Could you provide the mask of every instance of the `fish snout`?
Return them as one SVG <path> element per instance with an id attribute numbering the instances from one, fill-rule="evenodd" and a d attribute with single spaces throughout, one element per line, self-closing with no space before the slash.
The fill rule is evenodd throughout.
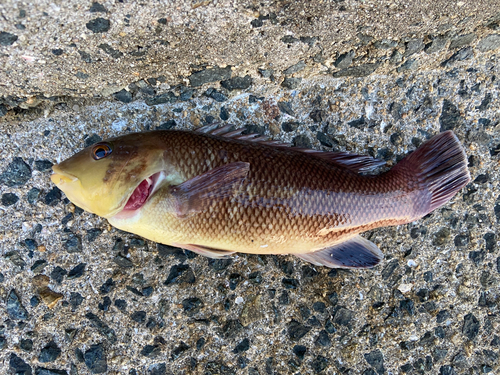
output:
<path id="1" fill-rule="evenodd" d="M 56 165 L 52 167 L 54 173 L 53 173 L 50 177 L 53 183 L 57 186 L 59 186 L 63 184 L 69 184 L 77 181 L 78 179 L 77 177 L 73 175 L 63 171 Z"/>

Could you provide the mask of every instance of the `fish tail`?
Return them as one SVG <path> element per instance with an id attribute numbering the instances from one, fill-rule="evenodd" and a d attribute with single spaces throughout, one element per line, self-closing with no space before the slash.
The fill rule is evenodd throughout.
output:
<path id="1" fill-rule="evenodd" d="M 463 148 L 455 134 L 451 131 L 446 131 L 435 136 L 429 140 L 411 154 L 405 158 L 394 167 L 392 171 L 400 175 L 405 175 L 407 181 L 412 181 L 411 183 L 415 189 L 425 189 L 427 193 L 424 200 L 414 207 L 416 217 L 421 217 L 438 208 L 447 202 L 470 181 L 470 175 L 467 166 L 467 158 Z"/>

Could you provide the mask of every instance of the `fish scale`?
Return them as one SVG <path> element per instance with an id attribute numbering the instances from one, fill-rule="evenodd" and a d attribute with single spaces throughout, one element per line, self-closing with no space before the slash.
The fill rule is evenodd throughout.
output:
<path id="1" fill-rule="evenodd" d="M 159 207 L 169 199 L 168 187 L 148 203 L 143 217 L 143 226 L 155 226 L 155 232 L 164 236 L 156 236 L 156 241 L 165 242 L 175 238 L 175 243 L 193 243 L 217 249 L 256 253 L 264 253 L 262 246 L 267 245 L 265 253 L 295 253 L 311 251 L 327 247 L 363 230 L 367 230 L 386 224 L 382 217 L 407 217 L 408 213 L 390 202 L 391 196 L 384 198 L 381 193 L 397 189 L 404 190 L 407 184 L 397 180 L 382 180 L 368 176 L 362 176 L 338 167 L 333 164 L 298 151 L 278 149 L 268 146 L 206 135 L 196 139 L 188 132 L 173 132 L 163 141 L 181 145 L 167 155 L 167 162 L 182 171 L 191 171 L 182 176 L 186 180 L 228 163 L 243 161 L 250 162 L 250 171 L 234 202 L 229 199 L 211 202 L 210 209 L 182 220 L 164 220 L 160 226 L 155 225 L 162 213 L 147 208 L 155 206 Z M 287 241 L 270 245 L 272 239 L 268 237 L 271 231 L 266 227 L 272 223 L 274 236 L 288 235 Z M 334 230 L 323 236 L 316 235 L 326 226 L 338 228 L 341 223 L 351 227 L 347 230 Z M 279 201 L 289 209 L 287 213 L 266 208 L 274 205 Z M 370 206 L 369 195 L 377 191 L 377 204 Z M 197 154 L 201 160 L 190 156 L 191 149 L 204 150 Z M 219 156 L 223 150 L 228 154 L 226 163 Z M 233 207 L 242 208 L 232 215 Z M 391 219 L 391 223 L 398 223 L 397 219 Z M 317 211 L 325 214 L 315 215 Z M 343 186 L 337 181 L 344 181 Z M 373 220 L 376 215 L 378 220 Z"/>

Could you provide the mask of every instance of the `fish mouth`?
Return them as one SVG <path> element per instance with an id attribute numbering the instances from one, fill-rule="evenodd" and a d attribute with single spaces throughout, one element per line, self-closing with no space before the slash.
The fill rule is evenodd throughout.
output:
<path id="1" fill-rule="evenodd" d="M 159 186 L 161 181 L 164 179 L 165 173 L 161 171 L 151 175 L 145 179 L 140 182 L 129 197 L 121 213 L 131 214 L 137 211 L 144 206 L 151 196 L 155 193 Z"/>

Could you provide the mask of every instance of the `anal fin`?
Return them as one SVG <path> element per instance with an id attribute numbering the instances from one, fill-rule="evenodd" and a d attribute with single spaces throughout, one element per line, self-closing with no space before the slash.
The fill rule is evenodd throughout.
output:
<path id="1" fill-rule="evenodd" d="M 175 243 L 171 245 L 191 251 L 203 256 L 214 259 L 225 259 L 230 255 L 236 253 L 233 251 L 220 250 L 198 245 L 188 244 L 183 244 Z"/>
<path id="2" fill-rule="evenodd" d="M 383 254 L 375 244 L 358 235 L 350 239 L 328 248 L 311 253 L 301 254 L 293 254 L 304 260 L 319 266 L 323 266 L 331 268 L 338 268 L 359 269 L 375 267 L 383 258 Z"/>

